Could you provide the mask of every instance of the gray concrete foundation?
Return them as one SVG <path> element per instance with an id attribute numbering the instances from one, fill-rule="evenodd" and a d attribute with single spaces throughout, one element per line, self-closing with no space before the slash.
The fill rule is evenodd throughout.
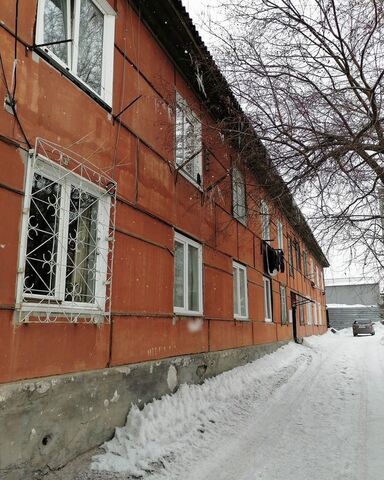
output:
<path id="1" fill-rule="evenodd" d="M 183 383 L 202 383 L 205 379 L 254 360 L 274 351 L 287 342 L 274 343 L 228 350 L 190 355 L 101 370 L 43 378 L 9 384 L 0 385 L 0 480 L 39 479 L 47 472 L 60 468 L 79 455 L 99 445 L 113 436 L 115 426 L 124 426 L 127 415 L 132 404 L 144 405 L 154 399 L 173 392 Z"/>

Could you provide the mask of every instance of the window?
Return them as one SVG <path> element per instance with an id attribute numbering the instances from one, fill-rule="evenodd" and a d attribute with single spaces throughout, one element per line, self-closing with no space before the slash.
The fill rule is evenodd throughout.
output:
<path id="1" fill-rule="evenodd" d="M 289 271 L 289 275 L 293 277 L 294 275 L 293 253 L 293 243 L 292 239 L 289 239 L 288 246 L 288 257 Z"/>
<path id="2" fill-rule="evenodd" d="M 175 264 L 174 275 L 174 309 L 175 313 L 188 314 L 202 314 L 202 248 L 200 244 L 176 232 L 175 237 L 175 251 L 174 256 Z"/>
<path id="3" fill-rule="evenodd" d="M 315 283 L 314 272 L 314 265 L 313 258 L 310 258 L 310 270 L 309 275 L 311 282 Z"/>
<path id="4" fill-rule="evenodd" d="M 278 245 L 278 249 L 283 250 L 284 248 L 283 230 L 283 226 L 281 221 L 278 220 L 277 223 L 277 235 Z"/>
<path id="5" fill-rule="evenodd" d="M 262 240 L 267 241 L 271 240 L 270 239 L 270 220 L 269 209 L 267 204 L 265 201 L 261 201 L 261 208 L 260 208 L 262 220 Z"/>
<path id="6" fill-rule="evenodd" d="M 305 251 L 303 251 L 303 262 L 304 276 L 307 277 L 308 277 L 308 263 L 307 252 Z"/>
<path id="7" fill-rule="evenodd" d="M 287 302 L 286 291 L 286 287 L 281 285 L 280 288 L 280 294 L 281 314 L 281 325 L 288 324 L 288 315 Z"/>
<path id="8" fill-rule="evenodd" d="M 313 310 L 313 315 L 314 321 L 314 325 L 318 325 L 317 310 L 317 302 L 315 302 L 312 304 Z"/>
<path id="9" fill-rule="evenodd" d="M 19 296 L 22 309 L 37 312 L 45 311 L 48 319 L 52 312 L 67 311 L 102 315 L 106 307 L 106 291 L 109 250 L 109 237 L 111 198 L 107 192 L 84 178 L 53 163 L 38 157 L 28 170 L 26 193 L 26 220 L 23 229 L 21 253 L 22 279 L 19 290 Z M 70 321 L 78 321 L 76 316 Z"/>
<path id="10" fill-rule="evenodd" d="M 265 321 L 267 322 L 271 322 L 273 321 L 272 308 L 272 297 L 271 286 L 271 282 L 269 278 L 263 277 L 264 289 L 264 307 Z"/>
<path id="11" fill-rule="evenodd" d="M 234 317 L 237 319 L 248 319 L 248 303 L 247 280 L 247 274 L 246 267 L 235 262 L 233 264 L 233 284 L 234 306 Z"/>
<path id="12" fill-rule="evenodd" d="M 318 313 L 318 325 L 322 325 L 322 315 L 321 304 L 319 303 L 317 303 Z"/>
<path id="13" fill-rule="evenodd" d="M 296 263 L 296 267 L 299 272 L 301 272 L 301 252 L 299 242 L 295 241 L 295 245 Z"/>
<path id="14" fill-rule="evenodd" d="M 306 303 L 307 313 L 307 323 L 308 325 L 312 325 L 312 303 L 310 299 L 308 299 L 308 303 Z"/>
<path id="15" fill-rule="evenodd" d="M 182 174 L 189 180 L 197 186 L 201 186 L 202 182 L 202 150 L 201 123 L 181 96 L 177 91 L 176 96 L 176 164 Z"/>
<path id="16" fill-rule="evenodd" d="M 39 0 L 38 7 L 36 38 L 36 44 L 48 55 L 78 79 L 108 104 L 112 103 L 115 12 L 106 0 Z"/>
<path id="17" fill-rule="evenodd" d="M 305 304 L 304 303 L 300 303 L 298 306 L 299 314 L 299 321 L 300 325 L 305 325 L 304 307 Z"/>
<path id="18" fill-rule="evenodd" d="M 232 173 L 233 204 L 233 215 L 236 219 L 245 224 L 247 215 L 246 204 L 246 188 L 243 174 L 238 168 L 234 167 Z"/>

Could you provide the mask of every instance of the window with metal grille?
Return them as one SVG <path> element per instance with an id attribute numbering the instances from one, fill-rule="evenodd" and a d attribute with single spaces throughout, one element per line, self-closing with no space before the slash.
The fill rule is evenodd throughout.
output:
<path id="1" fill-rule="evenodd" d="M 233 216 L 242 223 L 246 225 L 247 219 L 246 196 L 246 187 L 244 178 L 244 174 L 236 167 L 233 167 L 232 174 L 232 189 L 233 193 L 232 197 L 233 201 Z"/>
<path id="2" fill-rule="evenodd" d="M 57 320 L 76 322 L 83 318 L 96 322 L 109 317 L 110 303 L 111 262 L 114 227 L 110 218 L 111 205 L 114 204 L 115 184 L 104 182 L 103 186 L 94 183 L 75 172 L 93 175 L 102 183 L 101 175 L 92 173 L 80 164 L 75 163 L 71 165 L 75 171 L 67 169 L 43 157 L 35 156 L 28 167 L 23 225 L 22 229 L 18 295 L 19 309 L 21 313 L 20 321 L 39 321 L 53 322 Z"/>
<path id="3" fill-rule="evenodd" d="M 36 36 L 36 45 L 57 63 L 63 67 L 111 106 L 112 100 L 114 43 L 115 12 L 106 0 L 39 0 L 38 5 Z"/>
<path id="4" fill-rule="evenodd" d="M 176 164 L 180 171 L 186 178 L 199 187 L 202 185 L 202 147 L 201 124 L 199 120 L 189 106 L 184 98 L 177 92 L 176 95 L 176 127 L 175 131 L 176 137 Z"/>

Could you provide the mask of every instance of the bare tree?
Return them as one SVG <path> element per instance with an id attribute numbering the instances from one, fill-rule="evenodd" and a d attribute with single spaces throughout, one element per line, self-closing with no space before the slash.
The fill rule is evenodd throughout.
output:
<path id="1" fill-rule="evenodd" d="M 219 9 L 220 21 L 211 23 L 210 30 L 219 40 L 215 53 L 219 64 L 241 105 L 246 112 L 257 134 L 266 146 L 273 167 L 278 169 L 293 191 L 323 246 L 336 245 L 358 257 L 368 270 L 384 267 L 383 228 L 378 193 L 384 182 L 384 128 L 383 84 L 384 66 L 384 3 L 380 0 L 232 0 L 221 2 Z"/>

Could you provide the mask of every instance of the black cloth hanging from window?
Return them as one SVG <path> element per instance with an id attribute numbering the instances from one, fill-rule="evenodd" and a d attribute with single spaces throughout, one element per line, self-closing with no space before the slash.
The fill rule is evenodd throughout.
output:
<path id="1" fill-rule="evenodd" d="M 263 242 L 263 249 L 264 269 L 267 274 L 271 276 L 275 276 L 279 272 L 284 273 L 285 267 L 284 254 L 282 250 L 276 250 L 272 247 L 266 242 Z"/>

